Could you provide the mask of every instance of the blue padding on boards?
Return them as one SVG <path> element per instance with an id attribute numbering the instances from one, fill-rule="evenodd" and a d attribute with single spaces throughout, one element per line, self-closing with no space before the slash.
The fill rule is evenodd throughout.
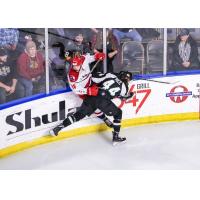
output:
<path id="1" fill-rule="evenodd" d="M 72 90 L 68 87 L 64 89 L 60 89 L 58 90 L 52 91 L 48 94 L 44 93 L 37 94 L 29 97 L 25 97 L 21 99 L 10 101 L 12 102 L 3 103 L 5 104 L 0 105 L 0 110 L 1 110 L 12 107 L 18 105 L 28 102 L 44 98 L 51 96 L 60 94 L 68 92 L 69 92 Z"/>

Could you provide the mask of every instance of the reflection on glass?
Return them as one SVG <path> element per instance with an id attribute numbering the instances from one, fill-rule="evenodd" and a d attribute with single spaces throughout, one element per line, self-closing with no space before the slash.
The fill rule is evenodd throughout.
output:
<path id="1" fill-rule="evenodd" d="M 200 28 L 167 28 L 167 55 L 164 55 L 164 28 L 107 28 L 104 36 L 102 28 L 50 28 L 48 31 L 49 47 L 48 45 L 49 60 L 48 64 L 49 68 L 50 91 L 66 88 L 67 84 L 67 76 L 71 63 L 72 58 L 79 55 L 88 54 L 92 55 L 102 51 L 106 46 L 107 60 L 106 66 L 103 67 L 103 61 L 99 62 L 93 73 L 99 72 L 103 72 L 103 68 L 110 72 L 130 71 L 134 74 L 144 74 L 163 73 L 163 59 L 167 56 L 167 71 L 188 71 L 200 69 Z M 45 56 L 45 32 L 44 28 L 0 28 L 0 104 L 25 97 L 27 97 L 45 92 L 46 85 L 45 64 L 44 60 Z M 90 69 L 95 65 L 96 61 L 90 64 Z M 106 40 L 106 44 L 102 43 Z"/>

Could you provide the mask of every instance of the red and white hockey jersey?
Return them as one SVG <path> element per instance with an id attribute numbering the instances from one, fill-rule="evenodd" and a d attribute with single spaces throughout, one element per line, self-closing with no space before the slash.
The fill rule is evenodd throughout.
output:
<path id="1" fill-rule="evenodd" d="M 87 94 L 87 89 L 91 84 L 91 79 L 90 68 L 89 64 L 95 61 L 95 55 L 85 54 L 87 55 L 82 55 L 81 58 L 83 61 L 82 65 L 79 71 L 78 72 L 76 71 L 71 67 L 68 74 L 68 82 L 70 87 L 74 93 L 78 95 L 82 98 Z"/>

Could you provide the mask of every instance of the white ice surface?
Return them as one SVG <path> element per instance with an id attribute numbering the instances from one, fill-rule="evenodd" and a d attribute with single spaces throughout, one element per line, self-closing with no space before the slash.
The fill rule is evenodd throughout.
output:
<path id="1" fill-rule="evenodd" d="M 96 169 L 101 170 L 142 169 L 147 170 L 172 169 L 187 170 L 200 169 L 200 121 L 187 121 L 183 122 L 179 122 L 156 124 L 121 129 L 121 135 L 127 137 L 127 143 L 113 147 L 111 143 L 111 131 L 103 133 L 92 134 L 76 137 L 31 148 L 4 158 L 0 159 L 0 169 L 19 169 L 23 170 L 28 169 L 49 169 L 92 170 Z"/>

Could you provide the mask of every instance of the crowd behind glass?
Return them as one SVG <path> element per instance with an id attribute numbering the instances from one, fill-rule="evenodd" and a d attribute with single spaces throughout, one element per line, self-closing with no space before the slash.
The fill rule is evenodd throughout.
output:
<path id="1" fill-rule="evenodd" d="M 74 56 L 78 56 L 82 54 L 93 54 L 97 52 L 105 51 L 107 56 L 105 62 L 100 62 L 93 73 L 98 71 L 107 72 L 118 72 L 122 70 L 126 70 L 140 75 L 164 73 L 164 58 L 166 55 L 167 60 L 166 67 L 167 72 L 175 72 L 184 71 L 188 72 L 194 70 L 198 71 L 200 68 L 199 56 L 200 57 L 200 28 L 168 28 L 167 33 L 165 38 L 164 29 L 144 28 L 109 28 L 105 29 L 97 28 L 52 28 L 48 29 L 48 44 L 45 43 L 45 28 L 39 28 L 16 29 L 8 28 L 2 28 L 0 31 L 0 105 L 15 100 L 39 94 L 46 93 L 47 88 L 46 85 L 47 83 L 50 92 L 57 90 L 63 89 L 67 87 L 67 75 L 70 65 L 70 61 Z M 45 47 L 48 45 L 48 63 L 45 63 Z M 164 49 L 165 40 L 167 41 L 167 50 L 165 55 Z M 92 63 L 91 67 L 96 63 Z"/>

